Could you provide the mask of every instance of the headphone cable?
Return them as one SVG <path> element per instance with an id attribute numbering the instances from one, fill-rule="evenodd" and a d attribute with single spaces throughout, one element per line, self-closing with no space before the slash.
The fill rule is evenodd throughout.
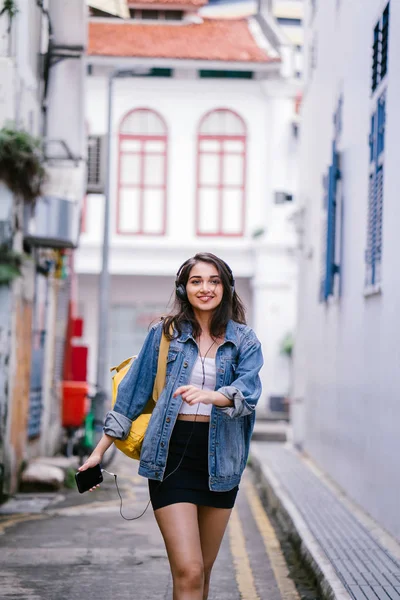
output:
<path id="1" fill-rule="evenodd" d="M 131 521 L 136 520 L 142 517 L 146 512 L 151 502 L 150 498 L 145 508 L 142 513 L 137 516 L 133 517 L 125 517 L 122 512 L 123 502 L 122 496 L 119 488 L 117 478 L 117 474 L 110 472 L 105 469 L 101 470 L 114 477 L 114 479 L 118 495 L 120 499 L 120 507 L 119 511 L 121 516 L 124 520 Z M 178 470 L 181 465 L 186 453 L 186 451 L 193 435 L 200 405 L 198 404 L 191 432 L 185 446 L 183 453 L 179 462 L 176 468 L 170 473 L 161 481 L 155 491 L 156 493 L 163 483 Z M 216 342 L 214 339 L 213 342 L 207 351 L 204 357 L 199 356 L 202 366 L 202 374 L 203 376 L 201 389 L 204 389 L 205 379 L 205 360 L 208 353 Z"/>

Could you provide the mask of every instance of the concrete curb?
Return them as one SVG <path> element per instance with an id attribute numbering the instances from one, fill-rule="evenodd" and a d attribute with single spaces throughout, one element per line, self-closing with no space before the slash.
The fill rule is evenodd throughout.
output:
<path id="1" fill-rule="evenodd" d="M 272 471 L 261 459 L 257 451 L 257 443 L 251 445 L 250 457 L 252 466 L 258 480 L 266 494 L 268 504 L 276 513 L 277 517 L 297 543 L 303 560 L 316 576 L 326 600 L 352 600 L 350 595 L 335 572 L 334 568 L 305 522 L 302 516 Z"/>

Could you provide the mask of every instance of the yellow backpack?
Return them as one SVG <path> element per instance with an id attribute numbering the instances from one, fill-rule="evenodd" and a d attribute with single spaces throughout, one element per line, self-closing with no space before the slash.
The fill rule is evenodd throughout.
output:
<path id="1" fill-rule="evenodd" d="M 140 416 L 132 422 L 130 431 L 126 439 L 122 440 L 115 440 L 114 443 L 119 450 L 131 458 L 139 460 L 143 440 L 155 405 L 158 400 L 165 385 L 167 357 L 169 348 L 169 342 L 163 333 L 161 339 L 158 360 L 157 372 L 152 395 Z M 125 360 L 117 366 L 110 368 L 111 372 L 116 371 L 112 378 L 112 406 L 113 408 L 117 397 L 118 386 L 124 378 L 136 356 L 134 356 Z"/>

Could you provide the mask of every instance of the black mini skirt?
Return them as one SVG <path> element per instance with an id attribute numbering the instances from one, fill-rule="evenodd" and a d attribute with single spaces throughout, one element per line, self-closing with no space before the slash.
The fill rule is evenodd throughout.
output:
<path id="1" fill-rule="evenodd" d="M 208 448 L 209 422 L 198 422 L 177 420 L 171 436 L 167 463 L 163 481 L 149 480 L 149 489 L 152 506 L 154 510 L 176 503 L 190 503 L 200 506 L 206 506 L 229 509 L 233 508 L 238 490 L 238 485 L 229 491 L 217 492 L 209 490 Z"/>

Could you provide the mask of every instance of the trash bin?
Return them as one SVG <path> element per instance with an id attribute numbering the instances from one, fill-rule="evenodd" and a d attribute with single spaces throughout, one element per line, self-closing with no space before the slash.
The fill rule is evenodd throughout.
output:
<path id="1" fill-rule="evenodd" d="M 64 381 L 61 383 L 62 389 L 62 423 L 63 427 L 79 427 L 83 425 L 84 419 L 89 409 L 89 400 L 87 396 L 89 389 L 87 382 L 68 381 Z"/>

